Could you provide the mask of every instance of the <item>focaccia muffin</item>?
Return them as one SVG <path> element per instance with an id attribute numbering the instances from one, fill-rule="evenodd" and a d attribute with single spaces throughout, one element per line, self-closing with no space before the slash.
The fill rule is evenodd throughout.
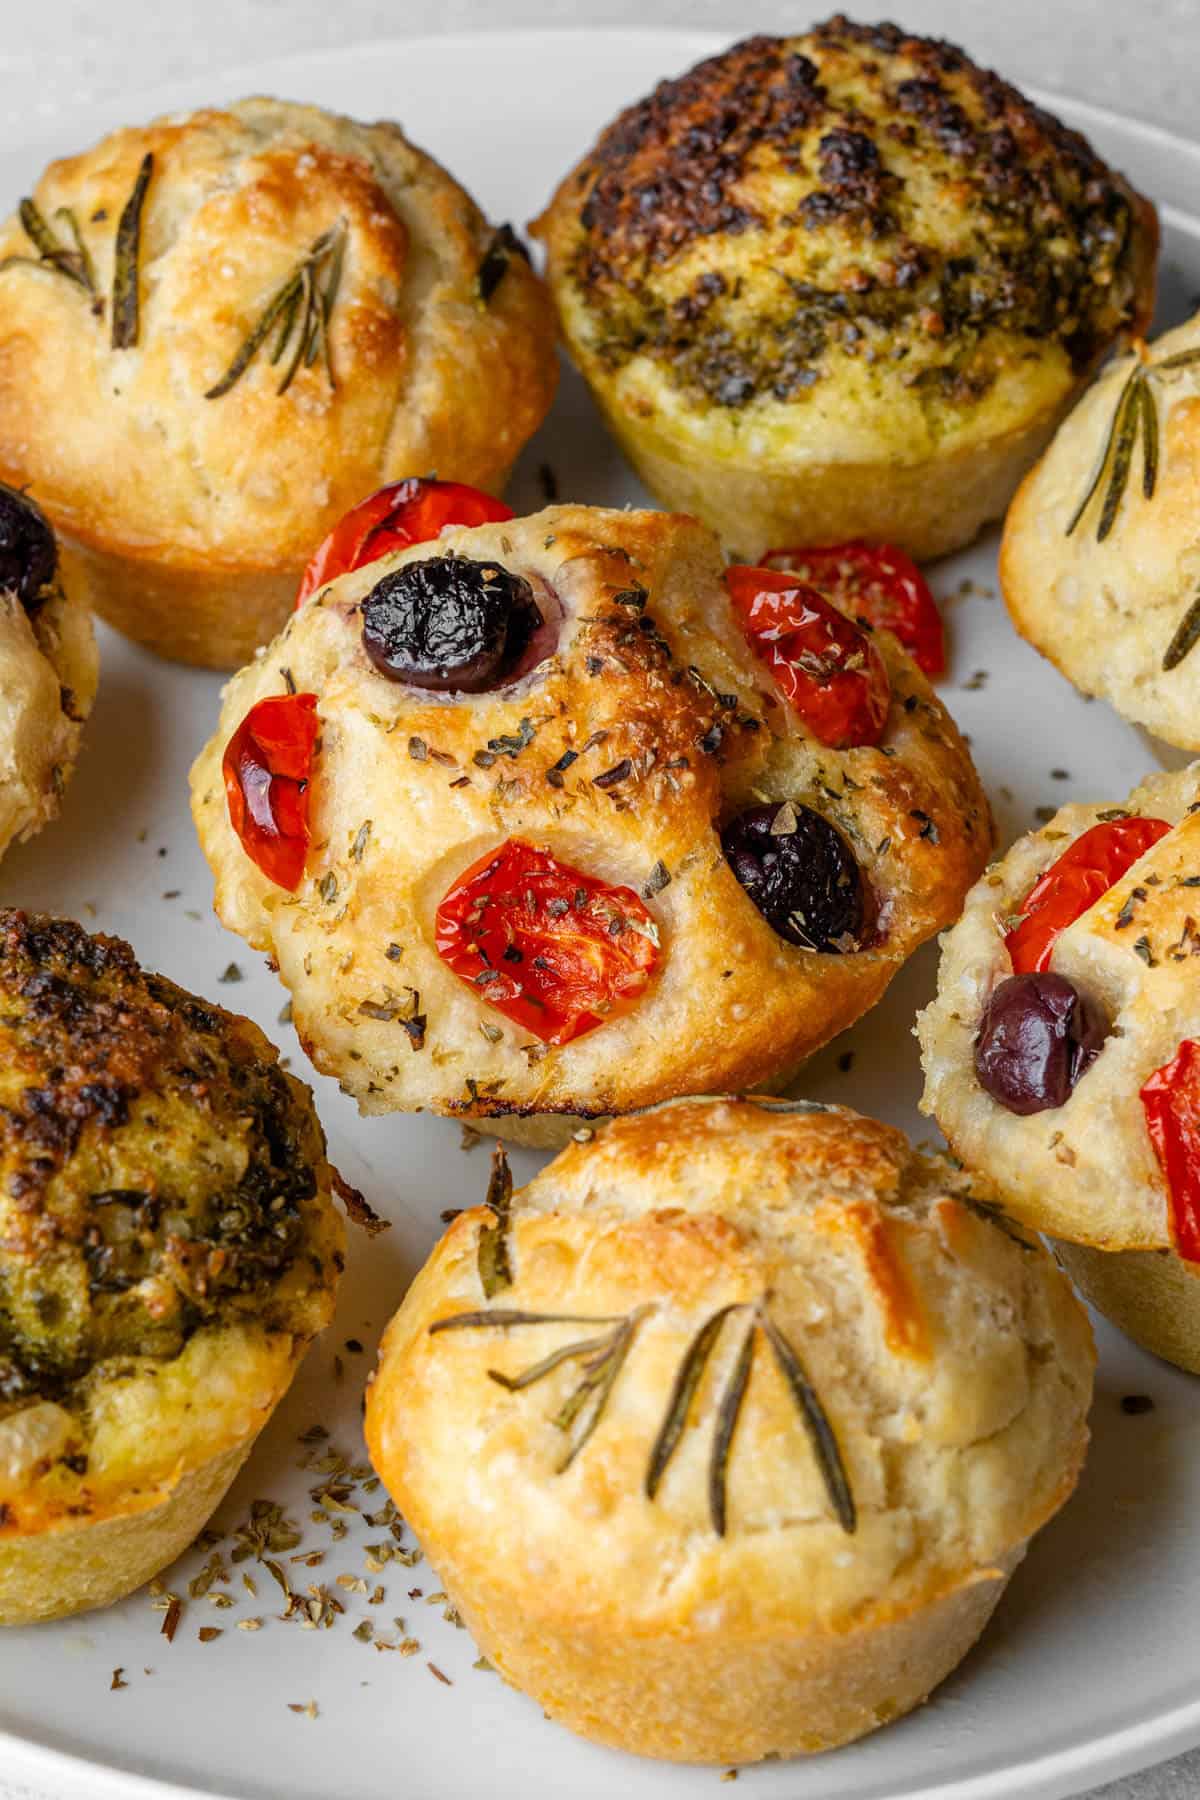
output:
<path id="1" fill-rule="evenodd" d="M 765 570 L 725 570 L 715 538 L 687 517 L 560 506 L 528 518 L 454 529 L 339 576 L 306 601 L 277 642 L 227 687 L 218 731 L 193 768 L 193 810 L 223 922 L 272 958 L 292 996 L 294 1022 L 307 1053 L 369 1112 L 429 1107 L 531 1142 L 562 1142 L 576 1122 L 680 1094 L 775 1083 L 878 1000 L 903 960 L 956 913 L 990 851 L 990 813 L 962 739 L 919 671 L 886 633 L 869 634 L 793 578 Z M 782 606 L 797 630 L 773 640 Z"/>
<path id="2" fill-rule="evenodd" d="M 550 305 L 511 230 L 490 227 L 463 188 L 390 123 L 362 124 L 318 109 L 260 97 L 118 131 L 84 153 L 52 164 L 0 231 L 0 477 L 30 487 L 62 536 L 65 559 L 102 617 L 171 658 L 235 668 L 282 625 L 312 543 L 349 506 L 398 473 L 431 470 L 496 490 L 549 405 L 557 374 Z"/>
<path id="3" fill-rule="evenodd" d="M 944 939 L 937 998 L 918 1019 L 927 1084 L 923 1103 L 965 1163 L 994 1185 L 1008 1211 L 1059 1241 L 1059 1255 L 1089 1298 L 1141 1343 L 1183 1366 L 1200 1371 L 1200 967 L 1200 763 L 1181 772 L 1150 778 L 1119 807 L 1069 804 L 1042 829 L 1019 840 L 971 891 L 961 920 Z"/>
<path id="4" fill-rule="evenodd" d="M 98 661 L 90 614 L 75 586 L 69 593 L 61 578 L 54 532 L 30 497 L 0 484 L 0 856 L 12 844 L 32 836 L 56 815 L 78 751 L 83 725 L 91 710 L 97 686 Z"/>
<path id="5" fill-rule="evenodd" d="M 1030 1538 L 1071 1494 L 1085 1453 L 1093 1358 L 1088 1322 L 1050 1258 L 991 1207 L 990 1192 L 942 1159 L 916 1155 L 900 1133 L 842 1108 L 735 1100 L 687 1100 L 609 1125 L 509 1198 L 501 1162 L 485 1205 L 460 1214 L 431 1256 L 387 1331 L 366 1406 L 371 1459 L 487 1658 L 556 1720 L 600 1742 L 675 1761 L 739 1763 L 829 1749 L 903 1715 L 951 1671 L 984 1628 Z"/>
<path id="6" fill-rule="evenodd" d="M 332 1176 L 308 1090 L 285 1073 L 257 1027 L 141 970 L 127 945 L 60 920 L 3 910 L 0 924 L 0 1624 L 24 1623 L 108 1605 L 151 1577 L 185 1549 L 220 1501 L 294 1374 L 308 1342 L 329 1320 L 342 1259 L 342 1226 L 330 1196 Z"/>
<path id="7" fill-rule="evenodd" d="M 662 502 L 697 513 L 744 557 L 781 545 L 884 539 L 923 559 L 958 549 L 1002 511 L 1082 380 L 1121 335 L 1144 328 L 1152 310 L 1157 240 L 1155 211 L 1075 133 L 948 44 L 837 17 L 801 35 L 750 37 L 667 82 L 619 116 L 567 177 L 534 230 L 546 240 L 550 281 L 567 345 L 636 469 Z"/>
<path id="8" fill-rule="evenodd" d="M 1016 628 L 1080 690 L 1106 699 L 1124 716 L 1174 746 L 1200 751 L 1200 564 L 1200 315 L 1111 365 L 1076 406 L 1020 489 L 1007 516 L 999 566 L 1004 597 Z"/>

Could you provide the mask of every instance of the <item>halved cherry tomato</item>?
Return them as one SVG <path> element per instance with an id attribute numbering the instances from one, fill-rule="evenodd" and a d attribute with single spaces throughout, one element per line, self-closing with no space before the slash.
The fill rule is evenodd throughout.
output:
<path id="1" fill-rule="evenodd" d="M 1163 820 L 1133 817 L 1099 823 L 1082 834 L 1039 879 L 1023 902 L 1021 921 L 1004 937 L 1015 974 L 1049 969 L 1054 945 L 1059 935 L 1103 896 L 1147 850 L 1172 828 Z"/>
<path id="2" fill-rule="evenodd" d="M 1167 1187 L 1175 1246 L 1180 1256 L 1200 1264 L 1200 1042 L 1184 1039 L 1173 1059 L 1150 1076 L 1140 1091 L 1148 1131 Z"/>
<path id="3" fill-rule="evenodd" d="M 633 888 L 606 884 L 520 839 L 511 839 L 467 868 L 446 893 L 435 915 L 436 950 L 453 972 L 475 989 L 479 997 L 544 1042 L 563 1045 L 629 1006 L 644 991 L 658 957 L 658 934 L 653 918 Z"/>
<path id="4" fill-rule="evenodd" d="M 832 749 L 877 744 L 883 735 L 889 711 L 890 685 L 882 657 L 861 629 L 818 591 L 788 574 L 759 567 L 733 565 L 724 572 L 728 591 L 752 650 L 770 667 L 782 691 L 814 736 Z"/>
<path id="5" fill-rule="evenodd" d="M 223 772 L 230 820 L 248 857 L 278 886 L 294 891 L 302 878 L 309 840 L 308 813 L 312 753 L 318 727 L 315 693 L 296 693 L 267 698 L 254 705 L 230 738 L 223 757 Z"/>
<path id="6" fill-rule="evenodd" d="M 847 614 L 893 633 L 927 675 L 936 676 L 945 672 L 944 626 L 932 594 L 918 566 L 898 548 L 890 545 L 873 546 L 855 541 L 834 546 L 786 547 L 769 551 L 763 561 L 769 568 L 787 571 L 821 591 Z"/>
<path id="7" fill-rule="evenodd" d="M 436 538 L 446 525 L 472 526 L 514 518 L 512 509 L 475 488 L 464 484 L 413 477 L 384 487 L 344 515 L 318 548 L 303 574 L 297 601 L 297 608 L 321 586 L 392 551 Z"/>

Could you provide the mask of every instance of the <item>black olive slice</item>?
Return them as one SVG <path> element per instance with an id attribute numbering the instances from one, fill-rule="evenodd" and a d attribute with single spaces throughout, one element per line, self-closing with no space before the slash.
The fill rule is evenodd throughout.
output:
<path id="1" fill-rule="evenodd" d="M 373 664 L 388 679 L 424 689 L 476 693 L 501 685 L 510 676 L 543 620 L 528 582 L 494 562 L 442 556 L 407 564 L 383 577 L 362 602 L 362 642 Z"/>
<path id="2" fill-rule="evenodd" d="M 842 953 L 860 948 L 867 928 L 869 899 L 857 860 L 843 835 L 815 810 L 796 802 L 755 806 L 737 815 L 721 832 L 722 849 L 739 883 L 767 922 L 784 940 L 808 950 Z"/>
<path id="3" fill-rule="evenodd" d="M 1062 1106 L 1099 1053 L 1107 1034 L 1107 1024 L 1096 1008 L 1067 978 L 1048 971 L 1020 973 L 999 982 L 985 1007 L 975 1045 L 974 1059 L 977 1076 L 984 1089 L 1010 1112 L 1023 1116 Z"/>
<path id="4" fill-rule="evenodd" d="M 34 611 L 44 598 L 43 591 L 54 578 L 57 560 L 56 541 L 51 527 L 39 507 L 26 495 L 0 483 L 0 591 L 14 592 L 27 611 Z"/>

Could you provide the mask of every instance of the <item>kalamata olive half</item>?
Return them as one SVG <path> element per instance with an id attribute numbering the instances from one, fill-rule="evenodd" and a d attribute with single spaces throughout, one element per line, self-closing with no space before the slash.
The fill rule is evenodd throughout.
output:
<path id="1" fill-rule="evenodd" d="M 861 947 L 867 923 L 868 898 L 856 858 L 842 834 L 816 811 L 796 802 L 755 806 L 740 813 L 721 832 L 722 849 L 740 885 L 767 922 L 785 940 L 804 949 L 826 952 L 844 952 Z"/>
<path id="2" fill-rule="evenodd" d="M 978 1081 L 990 1095 L 1009 1111 L 1024 1116 L 1062 1106 L 1102 1048 L 1108 1028 L 1097 1008 L 1067 978 L 1047 971 L 1022 973 L 1006 978 L 995 988 L 985 1008 L 975 1044 L 974 1059 Z"/>
<path id="3" fill-rule="evenodd" d="M 373 664 L 386 678 L 424 689 L 477 693 L 501 684 L 511 673 L 543 620 L 528 582 L 495 563 L 446 555 L 409 563 L 383 577 L 362 602 L 362 642 Z"/>
<path id="4" fill-rule="evenodd" d="M 0 591 L 14 592 L 26 610 L 34 610 L 42 597 L 42 590 L 53 580 L 57 559 L 56 543 L 52 529 L 38 506 L 28 496 L 0 483 Z"/>

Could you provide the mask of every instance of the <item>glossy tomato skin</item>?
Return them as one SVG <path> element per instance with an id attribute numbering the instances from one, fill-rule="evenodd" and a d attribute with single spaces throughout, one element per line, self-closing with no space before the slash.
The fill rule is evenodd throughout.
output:
<path id="1" fill-rule="evenodd" d="M 927 676 L 934 677 L 944 674 L 946 664 L 944 627 L 934 597 L 918 566 L 902 551 L 891 545 L 874 545 L 853 541 L 834 546 L 777 548 L 768 552 L 763 562 L 774 570 L 785 570 L 818 589 L 850 616 L 893 634 Z"/>
<path id="2" fill-rule="evenodd" d="M 1023 901 L 1021 921 L 1004 938 L 1014 973 L 1047 971 L 1058 936 L 1103 896 L 1147 850 L 1172 828 L 1164 820 L 1132 817 L 1101 822 L 1082 834 L 1040 878 Z"/>
<path id="3" fill-rule="evenodd" d="M 436 909 L 435 946 L 446 965 L 492 1006 L 546 1044 L 564 1045 L 632 1004 L 644 992 L 658 959 L 658 935 L 652 915 L 632 888 L 607 884 L 520 839 L 510 839 L 463 871 Z"/>
<path id="4" fill-rule="evenodd" d="M 344 515 L 318 548 L 303 574 L 297 601 L 297 607 L 322 586 L 395 550 L 435 539 L 447 525 L 471 526 L 513 518 L 512 509 L 479 490 L 465 484 L 413 477 L 384 487 Z"/>
<path id="5" fill-rule="evenodd" d="M 1191 1262 L 1200 1264 L 1200 1041 L 1184 1039 L 1173 1059 L 1152 1074 L 1140 1091 L 1146 1124 L 1167 1187 L 1173 1234 L 1178 1255 Z"/>
<path id="6" fill-rule="evenodd" d="M 308 810 L 312 757 L 318 727 L 316 694 L 302 693 L 270 697 L 254 704 L 226 745 L 222 766 L 230 821 L 247 855 L 264 874 L 277 885 L 293 892 L 302 879 L 309 841 Z"/>
<path id="7" fill-rule="evenodd" d="M 885 731 L 890 703 L 890 685 L 884 662 L 866 634 L 821 593 L 785 572 L 734 564 L 724 572 L 728 593 L 750 647 L 770 668 L 782 692 L 814 737 L 829 747 L 838 749 L 879 744 Z"/>

